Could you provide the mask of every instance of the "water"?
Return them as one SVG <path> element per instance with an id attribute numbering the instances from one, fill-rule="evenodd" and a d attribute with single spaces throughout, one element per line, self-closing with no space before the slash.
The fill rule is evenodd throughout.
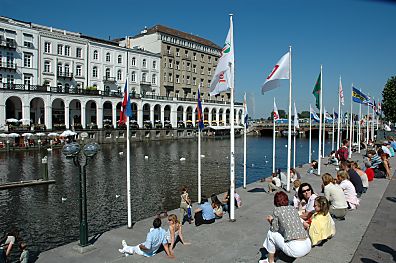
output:
<path id="1" fill-rule="evenodd" d="M 49 178 L 57 180 L 55 185 L 28 187 L 0 191 L 0 230 L 3 231 L 13 224 L 20 229 L 22 238 L 28 242 L 31 251 L 41 252 L 79 239 L 78 168 L 74 166 L 71 159 L 66 159 L 58 149 L 51 152 L 41 151 L 0 153 L 0 183 L 41 178 L 41 158 L 48 154 L 49 164 Z M 180 141 L 140 142 L 131 144 L 131 182 L 132 204 L 132 220 L 137 221 L 154 215 L 160 211 L 173 209 L 179 206 L 180 198 L 179 189 L 186 184 L 193 200 L 197 201 L 197 142 L 193 140 L 178 140 Z M 126 145 L 101 145 L 101 151 L 88 163 L 87 172 L 88 225 L 90 236 L 107 231 L 118 226 L 127 225 L 126 190 Z M 229 140 L 210 140 L 202 140 L 202 154 L 206 156 L 202 160 L 202 193 L 207 195 L 224 192 L 229 188 Z M 247 137 L 247 182 L 253 182 L 270 175 L 272 170 L 272 138 L 262 137 Z M 236 171 L 236 185 L 241 186 L 243 182 L 243 139 L 238 137 L 235 141 Z M 277 166 L 284 169 L 287 165 L 287 138 L 277 138 Z M 308 139 L 297 139 L 296 148 L 296 164 L 308 163 Z M 315 150 L 313 159 L 317 158 L 317 139 L 311 148 Z M 332 145 L 328 142 L 326 146 L 326 154 L 330 151 Z M 181 156 L 187 159 L 180 162 Z"/>

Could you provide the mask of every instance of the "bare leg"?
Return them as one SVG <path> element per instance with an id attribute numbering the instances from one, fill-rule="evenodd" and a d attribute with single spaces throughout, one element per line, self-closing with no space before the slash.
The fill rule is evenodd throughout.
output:
<path id="1" fill-rule="evenodd" d="M 272 253 L 268 253 L 268 262 L 270 263 L 274 263 L 275 262 L 274 259 L 274 255 L 276 254 Z"/>

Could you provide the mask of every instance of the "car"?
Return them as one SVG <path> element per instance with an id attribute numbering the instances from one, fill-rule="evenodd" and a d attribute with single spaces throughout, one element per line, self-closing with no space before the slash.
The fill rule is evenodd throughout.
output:
<path id="1" fill-rule="evenodd" d="M 143 124 L 144 128 L 145 129 L 152 129 L 152 125 L 151 121 L 147 120 L 146 121 L 145 120 Z"/>
<path id="2" fill-rule="evenodd" d="M 165 120 L 164 123 L 164 128 L 167 129 L 172 129 L 173 128 L 171 122 L 169 120 Z"/>
<path id="3" fill-rule="evenodd" d="M 186 127 L 189 128 L 193 128 L 193 124 L 192 120 L 187 120 L 186 123 Z"/>
<path id="4" fill-rule="evenodd" d="M 130 120 L 130 128 L 133 129 L 139 129 L 139 126 L 136 120 Z"/>
<path id="5" fill-rule="evenodd" d="M 162 127 L 162 122 L 159 120 L 155 120 L 154 127 L 158 129 L 161 129 Z"/>
<path id="6" fill-rule="evenodd" d="M 177 124 L 177 127 L 180 128 L 185 128 L 185 125 L 183 121 L 181 120 L 179 120 Z"/>

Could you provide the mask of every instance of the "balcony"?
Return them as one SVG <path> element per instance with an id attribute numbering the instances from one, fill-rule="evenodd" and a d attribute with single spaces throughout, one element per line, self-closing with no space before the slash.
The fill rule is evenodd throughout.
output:
<path id="1" fill-rule="evenodd" d="M 16 71 L 17 69 L 17 65 L 16 63 L 12 63 L 8 62 L 9 63 L 0 63 L 0 69 L 4 69 L 12 71 Z"/>
<path id="2" fill-rule="evenodd" d="M 115 83 L 116 82 L 116 78 L 115 77 L 105 76 L 103 80 L 103 82 L 110 83 Z"/>
<path id="3" fill-rule="evenodd" d="M 72 79 L 73 77 L 73 73 L 68 72 L 58 71 L 57 73 L 57 77 L 59 78 Z"/>
<path id="4" fill-rule="evenodd" d="M 145 81 L 140 81 L 140 85 L 149 86 L 151 86 L 151 82 Z"/>
<path id="5" fill-rule="evenodd" d="M 7 49 L 16 50 L 17 46 L 17 44 L 15 40 L 11 39 L 6 39 L 8 40 L 1 39 L 0 42 L 0 47 L 7 48 Z"/>

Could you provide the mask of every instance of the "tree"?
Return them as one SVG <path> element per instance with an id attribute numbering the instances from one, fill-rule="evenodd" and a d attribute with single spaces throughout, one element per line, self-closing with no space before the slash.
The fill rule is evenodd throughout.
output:
<path id="1" fill-rule="evenodd" d="M 279 118 L 283 119 L 286 118 L 287 118 L 287 114 L 286 114 L 285 110 L 280 109 L 278 110 Z M 271 111 L 271 114 L 269 118 L 271 120 L 273 120 L 273 113 L 275 112 Z"/>
<path id="2" fill-rule="evenodd" d="M 389 78 L 386 84 L 382 93 L 383 100 L 382 101 L 382 110 L 384 114 L 387 121 L 396 122 L 396 76 L 391 76 L 393 77 Z"/>
<path id="3" fill-rule="evenodd" d="M 303 119 L 304 117 L 305 119 L 309 118 L 310 114 L 310 112 L 308 111 L 302 111 L 299 115 L 298 113 L 299 117 L 299 118 Z"/>

